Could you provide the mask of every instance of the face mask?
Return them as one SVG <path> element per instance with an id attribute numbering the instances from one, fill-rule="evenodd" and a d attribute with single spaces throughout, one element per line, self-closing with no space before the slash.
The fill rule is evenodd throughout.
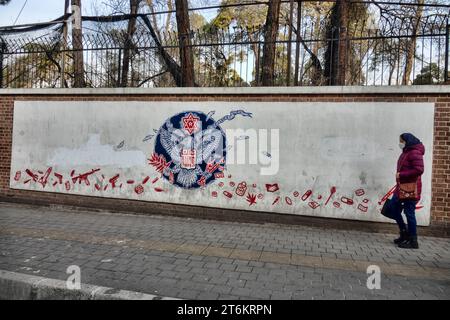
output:
<path id="1" fill-rule="evenodd" d="M 404 149 L 405 145 L 405 143 L 399 143 L 399 145 L 400 149 Z"/>

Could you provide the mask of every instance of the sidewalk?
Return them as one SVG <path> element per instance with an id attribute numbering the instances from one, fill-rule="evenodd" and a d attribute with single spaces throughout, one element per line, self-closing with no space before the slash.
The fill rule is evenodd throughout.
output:
<path id="1" fill-rule="evenodd" d="M 420 250 L 401 250 L 392 245 L 393 235 L 270 224 L 235 223 L 160 216 L 146 216 L 101 212 L 93 212 L 5 203 L 0 203 L 0 269 L 43 277 L 63 280 L 67 279 L 66 269 L 72 265 L 80 266 L 82 283 L 184 299 L 450 299 L 450 239 L 420 237 Z M 381 290 L 369 290 L 366 285 L 367 277 L 366 269 L 370 265 L 380 266 L 381 274 Z"/>

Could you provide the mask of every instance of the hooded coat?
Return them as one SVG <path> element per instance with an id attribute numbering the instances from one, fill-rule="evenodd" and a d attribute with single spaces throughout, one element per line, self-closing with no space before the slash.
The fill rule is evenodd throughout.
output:
<path id="1" fill-rule="evenodd" d="M 409 133 L 405 133 L 400 136 L 406 143 L 402 153 L 399 158 L 397 162 L 397 171 L 399 174 L 399 179 L 397 179 L 397 184 L 394 193 L 398 198 L 399 194 L 399 183 L 404 183 L 413 182 L 417 180 L 417 188 L 418 196 L 416 199 L 418 202 L 420 199 L 422 187 L 421 176 L 424 171 L 424 166 L 423 157 L 425 153 L 425 148 L 423 144 L 413 135 Z"/>

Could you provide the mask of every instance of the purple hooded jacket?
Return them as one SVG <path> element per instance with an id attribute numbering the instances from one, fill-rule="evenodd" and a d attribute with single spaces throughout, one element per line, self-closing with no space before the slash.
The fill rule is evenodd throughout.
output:
<path id="1" fill-rule="evenodd" d="M 397 197 L 399 194 L 399 183 L 415 182 L 417 178 L 417 185 L 418 197 L 415 199 L 419 202 L 422 188 L 421 177 L 424 171 L 424 167 L 423 156 L 425 153 L 425 148 L 423 144 L 416 138 L 411 134 L 402 134 L 401 136 L 404 141 L 405 139 L 406 145 L 397 162 L 397 172 L 399 172 L 399 178 L 397 181 L 397 185 L 394 193 Z"/>

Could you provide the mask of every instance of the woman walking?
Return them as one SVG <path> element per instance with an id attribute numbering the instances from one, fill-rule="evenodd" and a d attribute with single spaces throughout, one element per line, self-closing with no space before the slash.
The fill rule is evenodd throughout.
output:
<path id="1" fill-rule="evenodd" d="M 397 170 L 396 177 L 397 183 L 392 200 L 393 210 L 395 214 L 397 223 L 400 230 L 400 237 L 393 242 L 401 248 L 405 248 L 418 249 L 417 232 L 417 226 L 415 214 L 415 208 L 417 203 L 420 199 L 422 185 L 421 180 L 421 176 L 424 170 L 423 156 L 425 152 L 425 148 L 418 138 L 410 133 L 404 133 L 400 135 L 400 141 L 399 145 L 402 151 L 397 163 Z M 404 212 L 407 222 L 407 227 L 404 221 L 401 212 Z"/>

